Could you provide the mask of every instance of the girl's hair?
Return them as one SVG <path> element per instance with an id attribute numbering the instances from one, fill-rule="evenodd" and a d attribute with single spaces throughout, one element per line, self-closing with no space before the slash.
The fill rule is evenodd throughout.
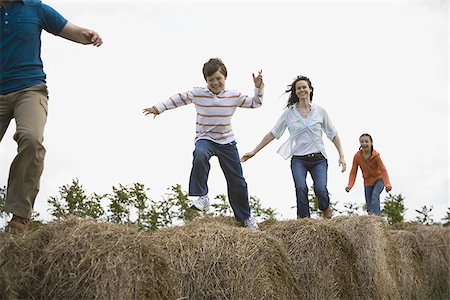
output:
<path id="1" fill-rule="evenodd" d="M 310 96 L 310 101 L 312 101 L 313 97 L 313 93 L 314 89 L 309 78 L 305 76 L 299 75 L 294 81 L 291 85 L 288 85 L 288 89 L 284 92 L 289 93 L 290 93 L 288 100 L 287 107 L 289 107 L 299 102 L 299 99 L 296 94 L 296 84 L 297 82 L 302 80 L 307 82 L 310 89 L 311 89 Z"/>
<path id="2" fill-rule="evenodd" d="M 226 79 L 227 75 L 227 70 L 224 64 L 220 58 L 211 58 L 209 61 L 204 64 L 203 69 L 203 73 L 205 81 L 209 76 L 210 76 L 219 71 L 225 76 Z"/>
<path id="3" fill-rule="evenodd" d="M 360 138 L 364 137 L 368 137 L 369 138 L 372 145 L 371 146 L 371 154 L 373 151 L 373 140 L 370 134 L 366 133 L 363 133 L 360 137 Z M 361 147 L 358 149 L 361 150 Z"/>

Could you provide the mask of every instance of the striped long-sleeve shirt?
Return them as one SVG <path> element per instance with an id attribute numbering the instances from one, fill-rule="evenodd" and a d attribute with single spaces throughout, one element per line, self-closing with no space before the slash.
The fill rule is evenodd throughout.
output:
<path id="1" fill-rule="evenodd" d="M 220 144 L 227 144 L 235 140 L 232 128 L 231 121 L 233 115 L 237 107 L 250 108 L 256 108 L 262 106 L 263 93 L 263 89 L 255 88 L 253 96 L 244 95 L 237 91 L 233 90 L 225 90 L 217 95 L 213 93 L 206 87 L 197 87 L 191 91 L 177 94 L 162 102 L 154 106 L 159 113 L 185 105 L 193 103 L 195 105 L 197 113 L 196 124 L 196 134 L 195 141 L 202 139 L 210 140 Z"/>

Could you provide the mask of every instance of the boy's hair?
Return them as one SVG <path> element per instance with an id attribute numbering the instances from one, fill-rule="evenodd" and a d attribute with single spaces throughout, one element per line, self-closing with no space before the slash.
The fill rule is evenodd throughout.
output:
<path id="1" fill-rule="evenodd" d="M 227 70 L 224 64 L 221 59 L 217 58 L 212 58 L 207 62 L 205 63 L 203 67 L 203 73 L 205 81 L 208 77 L 212 75 L 218 71 L 225 76 L 226 79 L 227 75 Z"/>
<path id="2" fill-rule="evenodd" d="M 291 85 L 289 85 L 287 90 L 284 92 L 288 93 L 290 92 L 290 94 L 288 100 L 287 107 L 289 107 L 299 102 L 299 98 L 297 97 L 295 87 L 297 82 L 302 80 L 307 82 L 310 89 L 311 89 L 310 98 L 311 103 L 313 99 L 313 93 L 314 89 L 311 82 L 309 78 L 305 76 L 299 75 L 294 81 Z"/>

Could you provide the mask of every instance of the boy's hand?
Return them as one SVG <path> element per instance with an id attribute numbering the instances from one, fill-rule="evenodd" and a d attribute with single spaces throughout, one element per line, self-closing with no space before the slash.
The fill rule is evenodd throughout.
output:
<path id="1" fill-rule="evenodd" d="M 262 70 L 258 71 L 258 76 L 255 77 L 254 73 L 252 73 L 253 78 L 255 85 L 255 87 L 260 88 L 262 88 L 264 85 L 262 75 Z"/>
<path id="2" fill-rule="evenodd" d="M 158 111 L 154 106 L 152 107 L 143 109 L 143 111 L 144 115 L 153 114 L 155 118 L 159 113 Z"/>

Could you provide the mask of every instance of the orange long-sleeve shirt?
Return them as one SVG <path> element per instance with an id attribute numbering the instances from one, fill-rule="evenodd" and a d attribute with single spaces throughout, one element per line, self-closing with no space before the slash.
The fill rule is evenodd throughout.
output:
<path id="1" fill-rule="evenodd" d="M 383 179 L 385 188 L 386 187 L 392 188 L 389 178 L 388 173 L 382 161 L 379 153 L 374 149 L 370 158 L 366 162 L 364 159 L 360 150 L 354 156 L 353 161 L 352 168 L 349 175 L 349 179 L 347 187 L 352 188 L 355 182 L 358 169 L 358 165 L 361 169 L 364 180 L 364 186 L 373 186 L 378 179 Z"/>

